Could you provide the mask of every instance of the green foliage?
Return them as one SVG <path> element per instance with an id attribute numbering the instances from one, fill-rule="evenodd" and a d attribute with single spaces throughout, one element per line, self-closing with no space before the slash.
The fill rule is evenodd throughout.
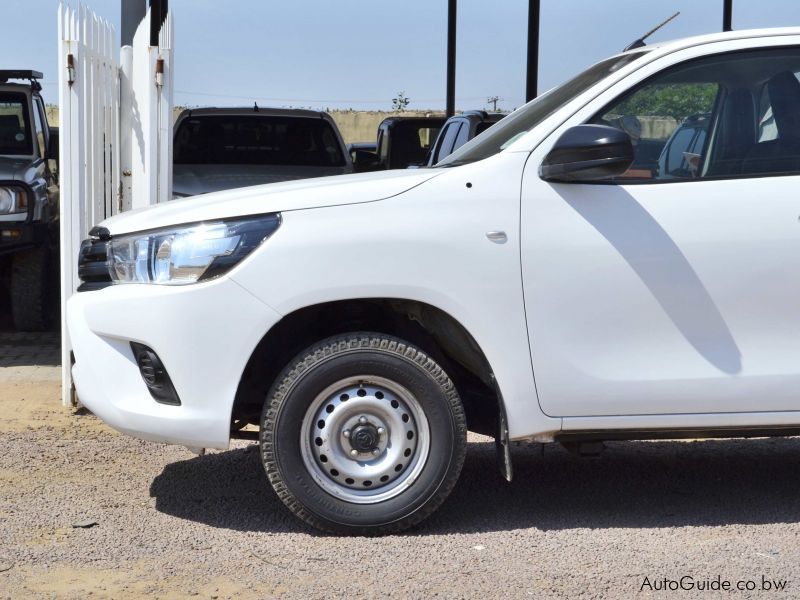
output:
<path id="1" fill-rule="evenodd" d="M 611 112 L 622 115 L 674 117 L 678 121 L 695 114 L 711 112 L 718 89 L 718 84 L 667 84 L 648 86 L 639 90 L 614 108 Z"/>

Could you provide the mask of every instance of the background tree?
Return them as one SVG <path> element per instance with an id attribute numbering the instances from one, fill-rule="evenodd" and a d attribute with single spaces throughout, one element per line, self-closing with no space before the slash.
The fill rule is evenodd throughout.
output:
<path id="1" fill-rule="evenodd" d="M 411 102 L 410 98 L 406 97 L 404 92 L 402 91 L 397 94 L 397 96 L 392 99 L 392 109 L 395 111 L 402 111 L 406 109 Z"/>
<path id="2" fill-rule="evenodd" d="M 649 86 L 639 90 L 626 100 L 618 105 L 613 112 L 624 115 L 672 117 L 679 121 L 695 114 L 711 112 L 718 90 L 718 84 L 665 84 Z"/>

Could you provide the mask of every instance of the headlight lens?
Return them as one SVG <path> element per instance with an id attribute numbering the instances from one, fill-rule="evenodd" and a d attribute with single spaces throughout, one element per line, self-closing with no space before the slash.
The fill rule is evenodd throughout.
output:
<path id="1" fill-rule="evenodd" d="M 108 270 L 113 283 L 151 283 L 169 285 L 183 285 L 211 279 L 224 274 L 248 255 L 280 227 L 281 219 L 279 213 L 259 216 L 196 224 L 111 238 L 108 244 Z"/>
<path id="2" fill-rule="evenodd" d="M 0 215 L 19 213 L 27 211 L 27 197 L 25 193 L 12 188 L 4 187 L 0 187 Z"/>

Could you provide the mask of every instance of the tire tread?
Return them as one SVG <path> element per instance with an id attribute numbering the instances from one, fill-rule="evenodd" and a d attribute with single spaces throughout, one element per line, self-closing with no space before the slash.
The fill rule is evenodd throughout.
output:
<path id="1" fill-rule="evenodd" d="M 466 443 L 456 444 L 452 458 L 456 466 L 441 483 L 436 491 L 421 508 L 397 521 L 374 527 L 362 527 L 340 526 L 319 517 L 307 509 L 284 483 L 278 469 L 272 437 L 266 433 L 274 430 L 280 409 L 294 386 L 306 372 L 333 356 L 349 352 L 369 350 L 380 351 L 400 357 L 417 365 L 429 375 L 443 391 L 453 415 L 456 439 L 465 439 L 467 431 L 466 418 L 459 395 L 452 381 L 443 369 L 431 358 L 421 350 L 393 336 L 374 333 L 357 333 L 335 336 L 313 346 L 284 369 L 268 395 L 261 421 L 261 434 L 260 438 L 262 461 L 269 481 L 278 496 L 294 515 L 313 527 L 334 534 L 365 535 L 371 536 L 395 533 L 417 525 L 437 510 L 451 492 L 457 482 L 466 454 Z"/>

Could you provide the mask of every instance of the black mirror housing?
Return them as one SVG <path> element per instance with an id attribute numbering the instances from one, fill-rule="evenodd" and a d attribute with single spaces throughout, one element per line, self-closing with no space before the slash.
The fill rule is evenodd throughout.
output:
<path id="1" fill-rule="evenodd" d="M 379 170 L 381 166 L 379 157 L 377 153 L 366 150 L 354 150 L 353 163 L 355 172 L 367 172 Z"/>
<path id="2" fill-rule="evenodd" d="M 630 167 L 634 159 L 633 145 L 630 136 L 625 132 L 617 128 L 601 125 L 580 125 L 568 129 L 557 141 L 542 163 L 539 173 L 543 180 L 557 182 L 576 182 L 598 180 L 620 175 Z"/>
<path id="3" fill-rule="evenodd" d="M 353 157 L 354 163 L 359 164 L 370 164 L 374 163 L 378 161 L 378 155 L 374 152 L 367 150 L 353 150 Z"/>
<path id="4" fill-rule="evenodd" d="M 48 145 L 46 151 L 46 159 L 58 161 L 59 157 L 59 132 L 58 128 L 50 128 L 49 133 L 49 138 Z"/>

